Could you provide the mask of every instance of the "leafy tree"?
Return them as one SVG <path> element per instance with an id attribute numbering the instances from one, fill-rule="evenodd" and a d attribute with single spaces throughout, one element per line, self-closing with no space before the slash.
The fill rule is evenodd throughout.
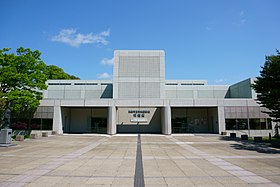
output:
<path id="1" fill-rule="evenodd" d="M 0 121 L 2 116 L 1 115 L 2 113 L 3 115 L 5 104 L 6 106 L 5 102 L 5 99 L 3 97 L 4 94 L 1 92 L 0 91 Z M 0 123 L 1 125 L 1 121 Z"/>
<path id="2" fill-rule="evenodd" d="M 260 76 L 256 78 L 255 82 L 252 86 L 255 90 L 257 93 L 257 98 L 260 104 L 265 107 L 271 110 L 267 112 L 272 119 L 273 121 L 278 122 L 280 121 L 280 53 L 277 49 L 277 53 L 276 55 L 266 56 L 266 60 L 265 63 L 260 72 Z"/>
<path id="3" fill-rule="evenodd" d="M 0 93 L 2 93 L 1 99 L 4 99 L 6 104 L 10 103 L 11 109 L 13 114 L 17 117 L 21 114 L 31 113 L 34 112 L 39 105 L 39 100 L 42 99 L 42 90 L 46 89 L 47 85 L 45 83 L 48 77 L 45 75 L 46 65 L 40 58 L 41 53 L 37 50 L 33 51 L 21 47 L 16 50 L 16 54 L 9 53 L 10 49 L 6 48 L 0 50 Z"/>
<path id="4" fill-rule="evenodd" d="M 50 65 L 46 67 L 45 74 L 46 74 L 48 79 L 81 79 L 73 75 L 70 75 L 64 72 L 63 69 L 58 67 L 54 65 Z"/>
<path id="5" fill-rule="evenodd" d="M 56 66 L 52 65 L 47 66 L 40 58 L 41 53 L 37 50 L 33 51 L 27 48 L 27 49 L 21 47 L 16 50 L 16 54 L 10 53 L 10 48 L 5 48 L 0 51 L 0 117 L 9 102 L 12 112 L 12 117 L 17 118 L 22 118 L 29 119 L 29 124 L 32 117 L 35 111 L 39 105 L 42 98 L 42 90 L 47 89 L 47 85 L 44 83 L 49 79 L 80 79 L 77 77 L 66 73 L 60 68 Z"/>

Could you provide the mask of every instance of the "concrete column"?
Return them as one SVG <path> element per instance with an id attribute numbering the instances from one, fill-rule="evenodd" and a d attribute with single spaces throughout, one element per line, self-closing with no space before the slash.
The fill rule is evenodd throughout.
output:
<path id="1" fill-rule="evenodd" d="M 61 107 L 59 106 L 54 106 L 54 110 L 53 123 L 53 131 L 55 131 L 59 134 L 63 134 L 62 125 L 62 118 Z"/>
<path id="2" fill-rule="evenodd" d="M 224 107 L 222 106 L 218 106 L 218 121 L 219 129 L 219 133 L 220 135 L 222 131 L 223 133 L 226 129 L 225 128 L 225 122 Z"/>
<path id="3" fill-rule="evenodd" d="M 162 134 L 169 135 L 171 134 L 171 108 L 170 106 L 166 106 L 162 108 L 161 111 L 161 116 L 162 130 Z"/>
<path id="4" fill-rule="evenodd" d="M 107 134 L 114 135 L 112 134 L 116 134 L 116 108 L 115 106 L 112 106 L 108 107 L 108 113 L 107 120 L 108 118 L 107 125 Z"/>

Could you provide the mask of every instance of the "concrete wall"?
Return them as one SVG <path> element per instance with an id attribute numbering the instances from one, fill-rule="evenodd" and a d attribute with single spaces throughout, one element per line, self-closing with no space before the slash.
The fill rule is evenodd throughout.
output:
<path id="1" fill-rule="evenodd" d="M 80 109 L 71 109 L 71 119 L 70 128 L 70 132 L 89 132 L 89 128 L 91 123 L 90 119 L 88 119 L 91 115 L 91 110 L 89 109 L 82 108 Z"/>
<path id="2" fill-rule="evenodd" d="M 100 81 L 94 80 L 90 81 L 72 80 L 49 80 L 47 81 L 48 87 L 48 89 L 44 91 L 43 96 L 44 94 L 44 99 L 55 99 L 70 100 L 85 99 L 89 100 L 93 99 L 97 99 L 112 98 L 113 96 L 113 88 L 112 81 Z"/>
<path id="3" fill-rule="evenodd" d="M 136 133 L 140 132 L 145 133 L 161 133 L 161 112 L 160 108 L 118 108 L 117 113 L 117 133 Z M 138 113 L 140 116 L 141 117 L 137 117 Z M 140 115 L 144 114 L 144 116 L 143 117 Z M 137 122 L 137 119 L 139 119 L 139 122 Z M 136 114 L 136 118 L 135 116 L 132 115 Z M 138 112 L 134 113 L 133 111 Z M 146 112 L 149 111 L 149 113 Z"/>
<path id="4" fill-rule="evenodd" d="M 219 133 L 219 129 L 218 118 L 218 109 L 216 108 L 209 108 L 207 109 L 208 115 L 208 121 L 211 125 L 212 127 L 211 131 L 212 129 L 212 132 L 217 133 Z"/>
<path id="5" fill-rule="evenodd" d="M 36 118 L 48 119 L 52 119 L 54 114 L 54 107 L 52 106 L 39 106 L 35 112 L 33 117 Z"/>
<path id="6" fill-rule="evenodd" d="M 107 117 L 107 108 L 72 108 L 66 107 L 62 110 L 63 116 L 63 126 L 64 132 L 77 133 L 83 132 L 84 133 L 88 132 L 89 134 L 91 131 L 91 118 L 96 117 L 108 118 Z"/>
<path id="7" fill-rule="evenodd" d="M 256 94 L 254 90 L 252 89 L 251 85 L 253 84 L 254 80 L 255 79 L 250 78 L 245 80 L 244 80 L 233 85 L 229 87 L 229 98 L 251 98 L 255 99 L 256 98 Z"/>
<path id="8" fill-rule="evenodd" d="M 225 106 L 225 118 L 229 119 L 242 118 L 269 118 L 269 115 L 263 111 L 268 111 L 269 110 L 263 107 L 257 106 L 250 106 L 246 105 L 248 106 Z"/>
<path id="9" fill-rule="evenodd" d="M 182 85 L 180 84 L 176 85 L 166 84 L 165 87 L 165 91 L 166 99 L 196 99 L 219 98 L 223 99 L 224 98 L 228 97 L 228 90 L 229 86 L 219 86 L 199 85 Z"/>
<path id="10" fill-rule="evenodd" d="M 261 136 L 266 137 L 270 136 L 269 135 L 270 132 L 272 136 L 273 136 L 275 132 L 274 132 L 273 128 L 272 130 L 243 130 L 239 131 L 233 130 L 226 130 L 228 136 L 229 135 L 231 134 L 229 133 L 236 133 L 237 137 L 241 137 L 242 134 L 246 134 L 250 137 Z"/>
<path id="11" fill-rule="evenodd" d="M 165 62 L 164 51 L 160 50 L 130 50 L 132 51 L 124 50 L 116 50 L 114 53 L 114 79 L 113 83 L 114 85 L 113 98 L 117 99 L 118 98 L 122 99 L 129 98 L 164 98 L 165 68 Z"/>

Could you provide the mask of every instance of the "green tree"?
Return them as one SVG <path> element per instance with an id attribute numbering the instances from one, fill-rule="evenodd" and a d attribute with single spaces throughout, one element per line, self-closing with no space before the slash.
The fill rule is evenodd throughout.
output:
<path id="1" fill-rule="evenodd" d="M 278 49 L 275 54 L 277 55 L 266 56 L 266 60 L 262 69 L 260 72 L 260 76 L 256 78 L 256 80 L 252 86 L 256 92 L 257 94 L 257 99 L 261 105 L 271 110 L 267 112 L 272 119 L 273 121 L 278 122 L 280 121 L 280 53 Z"/>
<path id="2" fill-rule="evenodd" d="M 5 105 L 7 105 L 5 103 L 5 99 L 3 98 L 3 94 L 4 93 L 0 92 L 0 120 L 1 120 L 1 116 L 2 118 L 1 114 L 3 114 Z M 0 125 L 1 125 L 1 121 L 0 121 Z"/>
<path id="3" fill-rule="evenodd" d="M 54 65 L 48 65 L 46 68 L 45 73 L 48 79 L 81 79 L 73 75 L 70 75 L 64 72 L 63 69 L 58 67 Z"/>
<path id="4" fill-rule="evenodd" d="M 48 77 L 45 75 L 46 65 L 40 58 L 41 53 L 37 50 L 33 51 L 21 47 L 16 50 L 16 54 L 9 53 L 10 49 L 6 48 L 0 50 L 0 91 L 2 94 L 1 99 L 4 99 L 6 104 L 10 103 L 11 108 L 13 117 L 18 117 L 22 114 L 31 113 L 33 114 L 36 109 L 39 105 L 39 102 L 42 98 L 42 90 L 47 89 L 47 85 L 45 83 Z"/>

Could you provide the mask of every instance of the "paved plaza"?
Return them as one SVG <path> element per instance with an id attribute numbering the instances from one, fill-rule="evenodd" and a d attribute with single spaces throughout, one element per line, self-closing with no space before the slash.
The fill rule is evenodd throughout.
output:
<path id="1" fill-rule="evenodd" d="M 183 186 L 211 186 L 215 187 L 224 186 L 263 186 L 267 187 L 274 186 L 280 186 L 280 150 L 270 148 L 262 144 L 255 144 L 252 142 L 244 142 L 225 139 L 221 136 L 217 135 L 174 135 L 170 136 L 160 135 L 124 135 L 111 136 L 103 135 L 60 135 L 37 139 L 29 139 L 22 142 L 14 142 L 18 146 L 8 147 L 0 147 L 0 186 L 86 186 L 119 187 L 148 186 L 152 187 Z"/>

